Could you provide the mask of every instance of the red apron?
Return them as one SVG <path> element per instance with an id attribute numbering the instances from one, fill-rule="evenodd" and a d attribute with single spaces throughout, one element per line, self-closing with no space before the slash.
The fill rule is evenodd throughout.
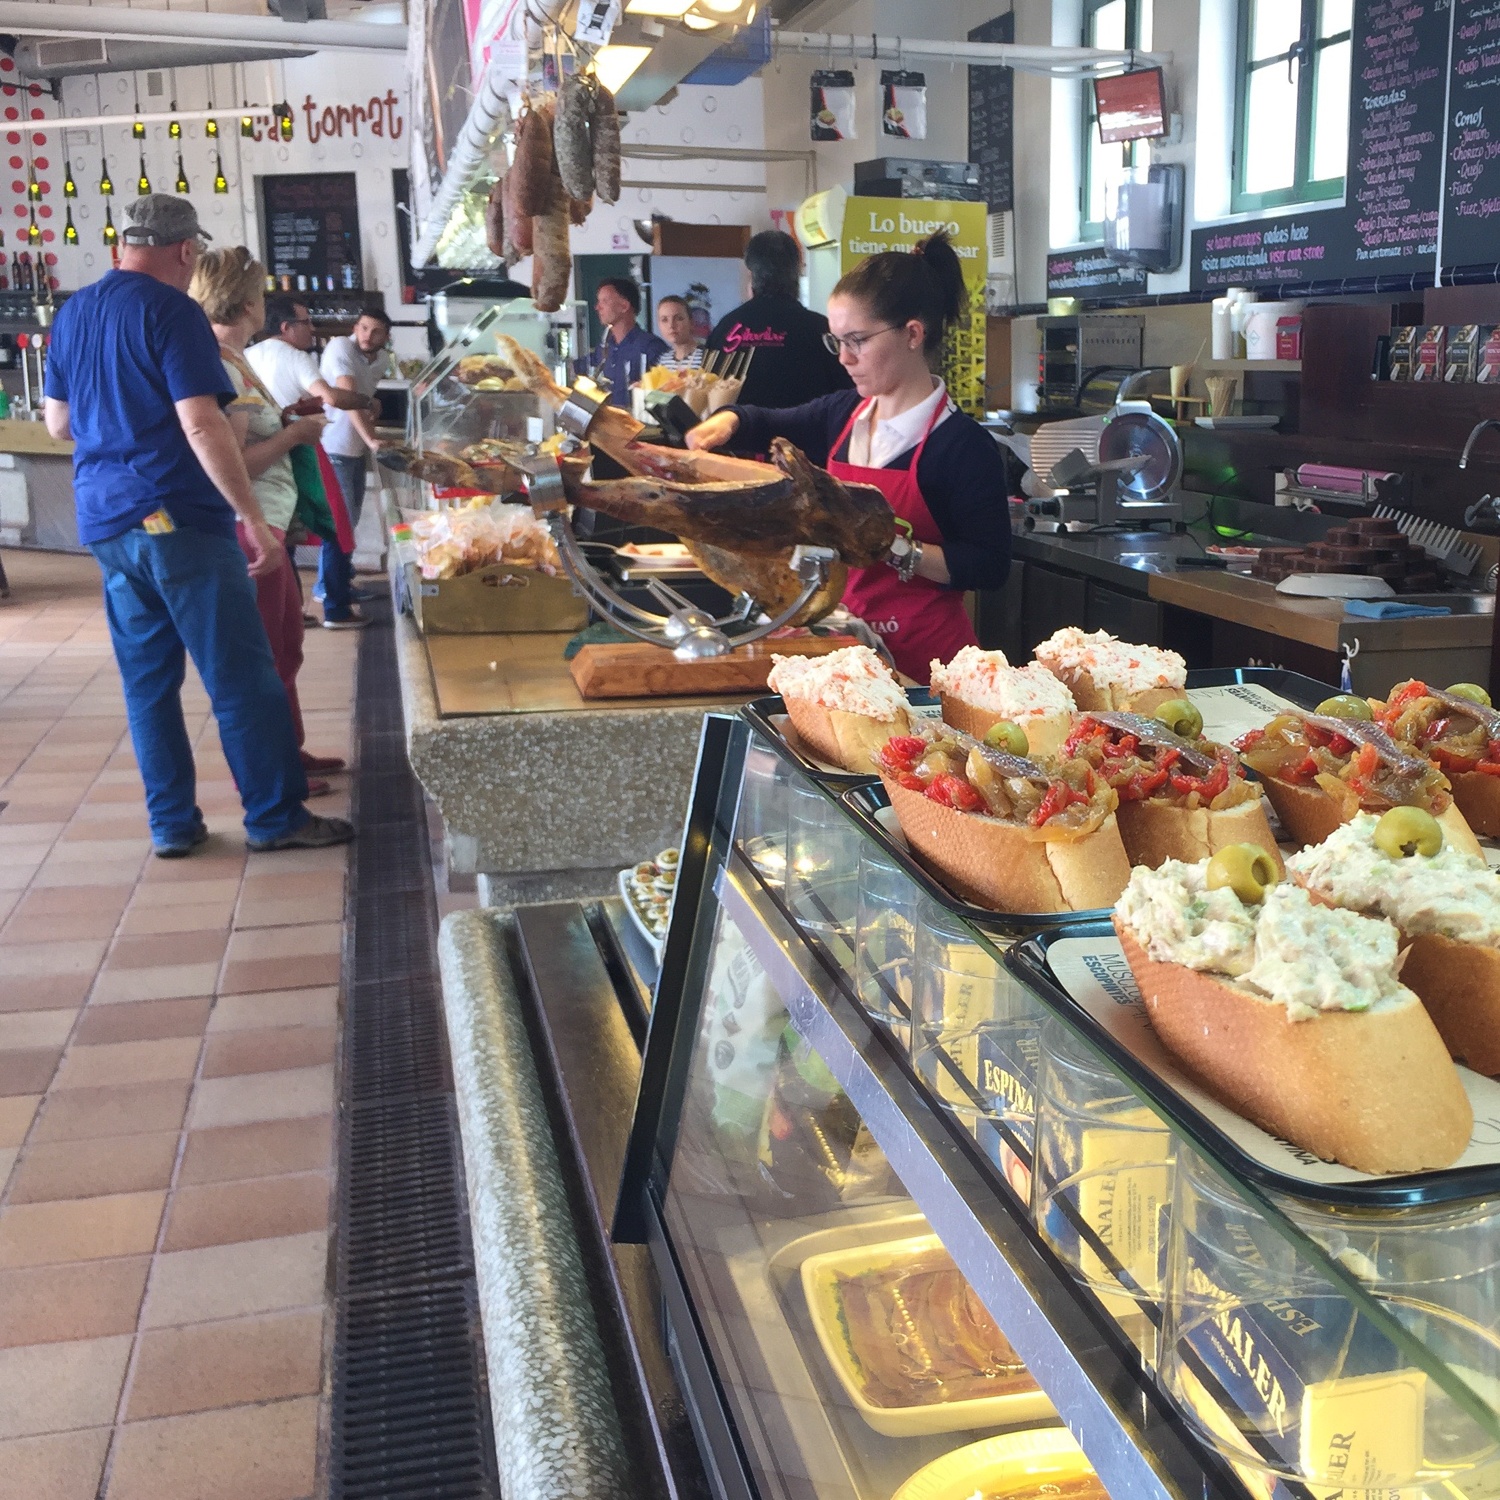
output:
<path id="1" fill-rule="evenodd" d="M 932 659 L 948 662 L 965 646 L 978 644 L 961 592 L 916 575 L 903 583 L 892 566 L 882 562 L 872 567 L 851 569 L 842 603 L 880 635 L 900 671 L 923 685 L 928 683 Z M 881 491 L 898 519 L 909 523 L 914 541 L 940 546 L 943 539 L 918 486 L 917 470 L 925 444 L 946 404 L 940 402 L 914 453 L 907 470 L 865 467 L 830 458 L 826 471 L 840 480 L 870 485 Z M 871 403 L 857 406 L 831 451 L 836 453 L 848 442 L 854 423 Z"/>

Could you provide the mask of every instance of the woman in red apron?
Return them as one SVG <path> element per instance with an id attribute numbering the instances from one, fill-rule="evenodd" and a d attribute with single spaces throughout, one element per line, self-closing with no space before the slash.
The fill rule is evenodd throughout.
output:
<path id="1" fill-rule="evenodd" d="M 870 257 L 841 279 L 829 300 L 827 338 L 856 387 L 789 409 L 729 406 L 689 431 L 688 444 L 709 449 L 731 442 L 741 451 L 765 451 L 774 436 L 786 437 L 837 478 L 878 487 L 891 505 L 902 531 L 888 559 L 872 567 L 852 569 L 842 603 L 880 636 L 900 671 L 925 685 L 932 660 L 949 661 L 963 646 L 978 644 L 964 602 L 964 592 L 1001 586 L 1009 568 L 1010 534 L 1006 471 L 1003 455 L 987 432 L 955 406 L 931 368 L 946 333 L 968 305 L 961 263 L 941 231 L 909 253 L 891 252 Z"/>

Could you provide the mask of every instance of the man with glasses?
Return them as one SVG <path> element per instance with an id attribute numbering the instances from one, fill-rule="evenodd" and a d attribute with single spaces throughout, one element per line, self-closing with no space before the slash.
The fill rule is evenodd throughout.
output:
<path id="1" fill-rule="evenodd" d="M 354 832 L 345 820 L 314 817 L 303 804 L 308 791 L 285 690 L 277 673 L 251 580 L 281 566 L 280 544 L 255 499 L 240 447 L 223 409 L 235 396 L 207 316 L 186 293 L 205 234 L 190 202 L 163 193 L 133 199 L 126 209 L 119 268 L 71 296 L 56 316 L 46 377 L 45 419 L 51 436 L 74 443 L 74 489 L 80 536 L 102 568 L 107 621 L 122 680 L 131 736 L 142 779 L 154 852 L 163 859 L 187 856 L 210 836 L 196 798 L 196 770 L 180 696 L 189 653 L 209 694 L 225 757 L 241 797 L 248 845 L 253 851 L 319 847 L 346 842 Z M 244 524 L 245 552 L 236 539 L 236 517 Z"/>
<path id="2" fill-rule="evenodd" d="M 851 380 L 835 355 L 824 344 L 829 326 L 827 318 L 802 306 L 797 293 L 802 259 L 795 239 L 773 229 L 751 237 L 744 258 L 751 277 L 752 298 L 719 320 L 704 348 L 732 355 L 754 350 L 738 400 L 746 405 L 770 408 L 791 407 L 851 387 Z"/>
<path id="3" fill-rule="evenodd" d="M 342 412 L 379 413 L 379 400 L 355 388 L 344 388 L 325 378 L 314 352 L 314 326 L 307 305 L 285 295 L 267 297 L 265 331 L 260 340 L 246 351 L 247 361 L 284 412 L 311 398 Z M 352 586 L 352 568 L 340 552 L 341 563 L 333 563 L 326 554 L 337 545 L 325 541 L 314 595 L 324 606 L 324 623 L 331 628 L 356 628 L 366 621 L 352 606 L 364 596 Z M 358 519 L 351 497 L 344 491 L 352 526 Z M 327 580 L 334 579 L 334 599 L 329 601 Z M 345 477 L 335 464 L 342 489 Z"/>

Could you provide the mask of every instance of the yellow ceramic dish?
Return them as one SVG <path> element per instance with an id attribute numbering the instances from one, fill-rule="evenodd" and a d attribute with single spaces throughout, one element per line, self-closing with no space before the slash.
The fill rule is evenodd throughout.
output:
<path id="1" fill-rule="evenodd" d="M 876 1245 L 865 1245 L 811 1256 L 801 1264 L 801 1279 L 814 1329 L 829 1364 L 852 1405 L 873 1430 L 889 1436 L 927 1435 L 1041 1421 L 1056 1415 L 1049 1399 L 1036 1387 L 983 1398 L 900 1407 L 877 1406 L 866 1400 L 862 1375 L 844 1325 L 838 1280 L 897 1265 L 941 1246 L 938 1237 L 930 1234 Z"/>
<path id="2" fill-rule="evenodd" d="M 1049 1494 L 1046 1488 L 1093 1477 L 1093 1468 L 1065 1428 L 1030 1429 L 994 1437 L 954 1450 L 920 1469 L 901 1486 L 892 1500 L 973 1500 L 974 1496 L 1022 1499 Z"/>

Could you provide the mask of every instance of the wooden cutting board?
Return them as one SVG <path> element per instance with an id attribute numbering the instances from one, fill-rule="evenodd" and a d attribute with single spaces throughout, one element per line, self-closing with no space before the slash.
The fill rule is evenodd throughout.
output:
<path id="1" fill-rule="evenodd" d="M 584 645 L 570 663 L 571 674 L 581 695 L 587 699 L 695 696 L 722 693 L 764 693 L 773 655 L 819 655 L 858 644 L 851 636 L 829 636 L 758 642 L 723 656 L 679 662 L 669 650 L 644 643 Z"/>

